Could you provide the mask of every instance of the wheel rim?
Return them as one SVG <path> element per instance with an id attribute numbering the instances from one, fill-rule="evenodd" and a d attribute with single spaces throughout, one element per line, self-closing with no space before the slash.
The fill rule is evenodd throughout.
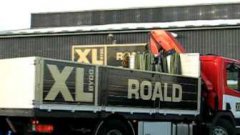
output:
<path id="1" fill-rule="evenodd" d="M 121 131 L 116 129 L 114 129 L 109 131 L 108 130 L 107 135 L 123 135 Z"/>
<path id="2" fill-rule="evenodd" d="M 213 130 L 212 134 L 213 133 L 212 135 L 228 135 L 228 132 L 223 128 L 219 126 L 216 126 Z"/>

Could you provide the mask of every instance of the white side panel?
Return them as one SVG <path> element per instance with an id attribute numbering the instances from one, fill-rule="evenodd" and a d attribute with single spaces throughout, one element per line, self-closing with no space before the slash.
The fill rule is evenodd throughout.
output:
<path id="1" fill-rule="evenodd" d="M 231 112 L 232 112 L 235 118 L 240 118 L 240 97 L 238 97 L 227 95 L 223 95 L 223 110 L 226 110 L 226 104 L 229 103 L 231 108 Z"/>
<path id="2" fill-rule="evenodd" d="M 171 135 L 172 126 L 171 122 L 139 122 L 138 125 L 139 129 L 138 130 L 138 135 Z"/>
<path id="3" fill-rule="evenodd" d="M 184 75 L 194 77 L 200 77 L 200 54 L 198 53 L 186 53 L 184 54 L 180 54 L 181 62 L 182 71 L 182 75 Z"/>
<path id="4" fill-rule="evenodd" d="M 34 63 L 35 57 L 27 57 L 29 58 L 24 58 L 6 59 L 0 60 L 0 108 L 18 108 L 22 109 L 33 108 L 33 104 L 35 87 L 35 67 Z"/>

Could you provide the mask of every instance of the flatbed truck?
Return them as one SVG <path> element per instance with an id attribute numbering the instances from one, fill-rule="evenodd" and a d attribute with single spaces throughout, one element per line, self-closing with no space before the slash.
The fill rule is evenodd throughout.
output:
<path id="1" fill-rule="evenodd" d="M 208 134 L 215 135 L 222 134 L 233 135 L 237 134 L 240 121 L 240 61 L 214 55 L 207 55 L 201 56 L 187 53 L 182 55 L 181 63 L 188 64 L 182 68 L 187 72 L 187 75 L 179 75 L 149 71 L 145 71 L 118 67 L 94 65 L 67 61 L 36 57 L 5 59 L 0 60 L 0 134 L 18 134 L 22 135 L 37 134 L 72 135 L 76 134 L 97 135 L 197 135 Z M 189 71 L 195 73 L 192 77 Z"/>

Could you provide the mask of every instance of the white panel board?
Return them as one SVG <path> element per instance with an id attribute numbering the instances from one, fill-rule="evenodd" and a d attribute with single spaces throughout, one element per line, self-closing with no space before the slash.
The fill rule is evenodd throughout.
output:
<path id="1" fill-rule="evenodd" d="M 0 108 L 14 108 L 12 109 L 18 108 L 22 109 L 33 108 L 33 104 L 35 87 L 35 67 L 34 63 L 35 57 L 29 57 L 27 58 L 22 58 L 6 59 L 0 60 Z"/>
<path id="2" fill-rule="evenodd" d="M 200 54 L 198 53 L 183 53 L 185 54 L 180 54 L 181 61 L 182 75 L 194 77 L 200 77 Z"/>

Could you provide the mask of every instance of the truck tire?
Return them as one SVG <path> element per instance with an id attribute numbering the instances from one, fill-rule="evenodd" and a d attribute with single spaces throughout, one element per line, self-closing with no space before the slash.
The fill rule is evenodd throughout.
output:
<path id="1" fill-rule="evenodd" d="M 215 124 L 210 130 L 210 135 L 236 135 L 235 131 L 235 127 L 234 126 L 230 121 L 223 119 L 219 119 Z"/>
<path id="2" fill-rule="evenodd" d="M 121 121 L 122 120 L 118 120 L 112 119 L 114 120 L 109 120 L 100 122 L 97 127 L 94 133 L 94 135 L 134 135 L 134 131 L 133 130 L 130 126 L 129 123 Z"/>

